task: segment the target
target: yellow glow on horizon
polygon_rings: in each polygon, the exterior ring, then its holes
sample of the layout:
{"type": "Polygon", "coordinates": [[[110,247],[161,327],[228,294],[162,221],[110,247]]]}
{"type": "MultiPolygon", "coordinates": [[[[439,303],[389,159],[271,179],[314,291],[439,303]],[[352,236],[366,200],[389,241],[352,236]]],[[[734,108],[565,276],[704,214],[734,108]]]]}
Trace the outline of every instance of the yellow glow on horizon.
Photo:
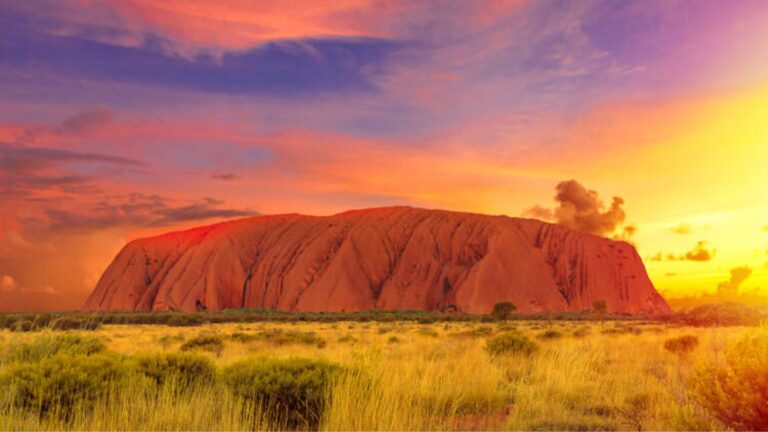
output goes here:
{"type": "Polygon", "coordinates": [[[657,253],[683,254],[694,247],[698,241],[704,241],[718,252],[711,261],[645,261],[649,274],[659,290],[681,295],[715,289],[718,283],[728,279],[731,267],[750,266],[754,272],[741,289],[760,288],[768,294],[768,233],[762,229],[768,221],[768,86],[762,85],[735,93],[687,99],[657,106],[624,107],[598,112],[590,121],[595,123],[588,133],[577,134],[578,148],[590,148],[583,141],[587,140],[601,150],[593,154],[597,157],[575,158],[578,162],[566,167],[558,165],[550,169],[564,171],[577,178],[590,179],[590,186],[603,191],[602,182],[627,200],[628,222],[637,223],[640,229],[636,238],[641,255],[646,258],[657,253]],[[692,225],[692,232],[685,235],[671,233],[671,228],[682,223],[692,225]]]}

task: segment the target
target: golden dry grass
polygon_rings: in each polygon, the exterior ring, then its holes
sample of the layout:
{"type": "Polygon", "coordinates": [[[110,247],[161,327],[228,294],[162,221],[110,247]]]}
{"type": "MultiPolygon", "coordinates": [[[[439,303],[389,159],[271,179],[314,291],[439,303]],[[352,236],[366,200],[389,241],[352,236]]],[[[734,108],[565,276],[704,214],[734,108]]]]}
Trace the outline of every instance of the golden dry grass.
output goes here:
{"type": "MultiPolygon", "coordinates": [[[[184,341],[201,334],[224,335],[226,342],[221,353],[207,353],[221,368],[243,359],[257,357],[323,359],[346,367],[347,372],[334,381],[328,396],[330,403],[323,416],[319,429],[330,430],[676,430],[723,428],[691,403],[686,384],[695,362],[718,358],[726,347],[747,333],[765,330],[750,328],[702,328],[672,327],[656,323],[633,324],[633,329],[622,323],[522,322],[503,324],[459,323],[418,324],[414,322],[372,323],[293,323],[216,324],[182,328],[159,326],[107,326],[90,333],[104,341],[108,349],[127,356],[154,351],[176,352],[184,341]],[[510,325],[540,345],[535,354],[491,357],[484,349],[488,336],[474,330],[489,327],[495,335],[510,325]],[[315,333],[326,341],[325,347],[306,344],[277,344],[259,339],[242,342],[227,337],[234,333],[254,334],[273,329],[315,333]],[[687,357],[664,351],[664,340],[685,334],[697,335],[701,344],[687,357]],[[546,339],[539,337],[547,330],[556,330],[562,336],[546,339]]],[[[0,397],[0,429],[221,430],[263,429],[275,428],[220,386],[200,387],[184,398],[167,389],[151,400],[128,389],[119,389],[92,410],[76,411],[69,424],[35,417],[19,411],[0,397]]],[[[0,332],[0,355],[7,346],[36,337],[40,333],[14,333],[0,332]]]]}

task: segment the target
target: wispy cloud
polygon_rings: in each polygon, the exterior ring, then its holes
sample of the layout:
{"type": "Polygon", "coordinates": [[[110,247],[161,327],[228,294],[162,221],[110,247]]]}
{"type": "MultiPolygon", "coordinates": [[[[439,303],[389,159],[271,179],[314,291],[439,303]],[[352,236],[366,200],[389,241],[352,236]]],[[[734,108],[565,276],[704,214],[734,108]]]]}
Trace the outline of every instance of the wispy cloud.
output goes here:
{"type": "Polygon", "coordinates": [[[48,228],[55,231],[70,231],[95,230],[118,227],[127,228],[166,227],[175,225],[181,222],[202,221],[213,219],[226,219],[238,217],[258,215],[256,211],[245,209],[235,209],[223,207],[224,201],[211,198],[206,198],[196,201],[187,203],[174,201],[166,197],[158,195],[145,195],[137,193],[126,196],[111,196],[106,200],[92,206],[75,210],[49,209],[45,210],[48,228]]]}
{"type": "Polygon", "coordinates": [[[710,261],[715,258],[717,251],[711,248],[706,241],[700,241],[690,250],[680,254],[670,253],[666,254],[659,252],[648,258],[651,261],[684,261],[705,262],[710,261]]]}

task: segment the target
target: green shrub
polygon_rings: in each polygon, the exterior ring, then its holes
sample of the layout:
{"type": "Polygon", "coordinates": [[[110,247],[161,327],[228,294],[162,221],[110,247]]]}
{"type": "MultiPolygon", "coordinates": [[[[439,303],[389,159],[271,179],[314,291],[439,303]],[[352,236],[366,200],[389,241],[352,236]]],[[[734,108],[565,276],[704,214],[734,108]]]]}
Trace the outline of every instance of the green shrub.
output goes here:
{"type": "Polygon", "coordinates": [[[540,339],[558,339],[562,337],[562,335],[559,331],[555,330],[547,330],[542,333],[540,333],[537,337],[540,339]]]}
{"type": "Polygon", "coordinates": [[[158,339],[158,343],[165,349],[169,347],[174,343],[180,343],[184,341],[183,335],[179,334],[175,335],[163,335],[158,339]]]}
{"type": "Polygon", "coordinates": [[[499,335],[492,338],[487,341],[486,348],[487,352],[493,356],[512,354],[532,355],[537,349],[537,345],[527,337],[517,333],[511,332],[499,335]]]}
{"type": "Polygon", "coordinates": [[[639,393],[625,398],[624,406],[614,408],[615,413],[618,414],[622,423],[632,428],[632,430],[640,431],[644,431],[644,425],[647,419],[649,410],[651,403],[649,394],[639,393]]]}
{"type": "Polygon", "coordinates": [[[67,334],[63,335],[39,335],[29,342],[9,345],[5,356],[7,361],[11,362],[15,361],[20,362],[33,362],[59,354],[73,355],[91,355],[103,352],[106,348],[104,344],[98,339],[94,337],[77,335],[78,334],[67,334]]]}
{"type": "Polygon", "coordinates": [[[624,333],[629,334],[639,335],[642,334],[642,330],[638,327],[631,325],[623,325],[618,327],[619,330],[624,333]]]}
{"type": "Polygon", "coordinates": [[[187,353],[169,353],[167,354],[149,354],[139,355],[134,358],[138,371],[158,385],[162,385],[169,382],[179,383],[183,388],[193,385],[202,385],[214,383],[216,376],[216,367],[208,357],[187,353]]]}
{"type": "Polygon", "coordinates": [[[736,430],[768,430],[768,333],[763,333],[746,337],[725,351],[725,362],[719,363],[713,361],[700,365],[691,379],[696,400],[726,426],[736,430]]]}
{"type": "Polygon", "coordinates": [[[481,326],[472,329],[471,334],[474,337],[484,337],[493,334],[493,328],[489,326],[481,326]]]}
{"type": "Polygon", "coordinates": [[[502,323],[497,326],[497,330],[502,332],[517,331],[517,326],[514,325],[509,323],[502,323]]]}
{"type": "Polygon", "coordinates": [[[166,324],[170,326],[181,327],[192,326],[196,326],[201,325],[203,321],[200,316],[196,315],[176,313],[169,316],[165,321],[166,324]]]}
{"type": "Polygon", "coordinates": [[[53,319],[53,316],[49,314],[39,314],[34,317],[32,322],[32,326],[35,330],[39,330],[48,327],[50,323],[53,319]]]}
{"type": "Polygon", "coordinates": [[[35,363],[18,363],[10,365],[0,374],[0,387],[11,390],[14,395],[13,403],[20,409],[31,412],[41,417],[49,415],[54,415],[66,420],[70,418],[73,408],[80,406],[86,409],[118,383],[129,376],[130,370],[119,358],[113,355],[99,354],[91,356],[77,356],[59,355],[41,360],[35,363]]]}
{"type": "Polygon", "coordinates": [[[92,319],[79,319],[68,317],[62,317],[54,319],[50,323],[50,328],[53,330],[81,330],[90,331],[97,330],[101,324],[99,321],[92,319]]]}
{"type": "Polygon", "coordinates": [[[422,324],[431,324],[437,321],[437,317],[433,316],[425,316],[417,318],[417,323],[422,324]]]}
{"type": "Polygon", "coordinates": [[[664,344],[664,349],[674,354],[681,355],[686,355],[692,351],[698,346],[699,342],[698,337],[693,335],[685,335],[683,336],[677,337],[666,340],[664,344]]]}
{"type": "Polygon", "coordinates": [[[431,337],[439,337],[439,333],[436,331],[430,328],[419,328],[417,332],[421,335],[431,337]]]}
{"type": "Polygon", "coordinates": [[[299,359],[283,360],[264,359],[241,361],[226,368],[223,373],[224,382],[231,388],[234,394],[260,406],[273,417],[269,419],[277,425],[292,428],[317,428],[325,407],[326,395],[332,378],[340,369],[336,366],[326,362],[299,359]]]}
{"type": "Polygon", "coordinates": [[[343,343],[353,343],[357,342],[357,339],[354,337],[350,335],[346,335],[344,336],[339,338],[338,341],[338,342],[343,343]]]}
{"type": "Polygon", "coordinates": [[[259,333],[259,337],[268,342],[278,345],[298,344],[303,345],[314,345],[321,349],[326,346],[325,340],[313,332],[287,331],[279,329],[273,329],[259,333]]]}
{"type": "Polygon", "coordinates": [[[499,320],[506,320],[510,319],[517,308],[513,303],[509,302],[501,302],[495,304],[492,310],[491,315],[495,318],[499,320]]]}
{"type": "Polygon", "coordinates": [[[255,335],[242,332],[235,332],[230,335],[230,339],[237,342],[244,343],[248,343],[258,338],[255,335]]]}
{"type": "Polygon", "coordinates": [[[192,338],[183,343],[180,347],[181,352],[182,351],[201,350],[211,352],[220,355],[224,348],[224,340],[219,335],[210,335],[202,334],[204,335],[199,335],[192,338]]]}
{"type": "Polygon", "coordinates": [[[579,338],[588,336],[591,332],[589,327],[580,327],[573,331],[573,336],[579,338]]]}
{"type": "Polygon", "coordinates": [[[32,320],[19,320],[14,322],[12,329],[15,332],[28,332],[33,331],[36,329],[32,320]]]}

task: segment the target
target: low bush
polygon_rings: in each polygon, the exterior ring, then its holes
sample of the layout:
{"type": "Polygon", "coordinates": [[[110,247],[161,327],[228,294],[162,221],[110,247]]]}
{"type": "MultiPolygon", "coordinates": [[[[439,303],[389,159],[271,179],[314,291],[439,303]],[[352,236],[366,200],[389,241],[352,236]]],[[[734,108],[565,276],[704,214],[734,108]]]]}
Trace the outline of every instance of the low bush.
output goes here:
{"type": "Polygon", "coordinates": [[[488,340],[486,344],[486,351],[492,356],[498,356],[510,354],[514,354],[531,355],[538,349],[537,345],[527,337],[518,333],[511,332],[496,336],[488,340]]]}
{"type": "Polygon", "coordinates": [[[271,415],[270,421],[277,425],[291,428],[314,429],[318,426],[325,407],[326,396],[333,376],[341,370],[338,366],[325,362],[299,359],[283,360],[264,359],[241,361],[226,368],[223,372],[223,379],[237,397],[241,397],[259,406],[271,415]]]}
{"type": "Polygon", "coordinates": [[[32,326],[35,330],[39,330],[48,327],[51,322],[54,318],[51,314],[37,314],[32,321],[32,326]]]}
{"type": "Polygon", "coordinates": [[[212,384],[216,377],[216,367],[208,357],[187,353],[169,353],[167,354],[149,354],[139,355],[134,358],[138,371],[158,385],[163,385],[170,382],[176,383],[185,388],[195,385],[201,385],[212,384]]]}
{"type": "Polygon", "coordinates": [[[418,317],[416,321],[420,324],[430,324],[434,323],[439,319],[435,316],[421,316],[423,317],[418,317]]]}
{"type": "Polygon", "coordinates": [[[549,339],[549,340],[562,338],[562,333],[556,330],[547,330],[536,336],[540,339],[549,339]]]}
{"type": "Polygon", "coordinates": [[[497,326],[497,330],[503,332],[513,331],[517,331],[517,326],[514,325],[509,323],[502,323],[497,326]]]}
{"type": "Polygon", "coordinates": [[[180,334],[174,335],[166,335],[168,334],[162,336],[158,339],[158,343],[165,349],[169,348],[172,344],[177,343],[182,343],[184,340],[184,336],[180,334]]]}
{"type": "Polygon", "coordinates": [[[320,348],[326,347],[326,341],[315,333],[313,332],[303,332],[290,330],[286,331],[279,329],[274,329],[259,333],[258,336],[265,341],[278,345],[296,344],[307,345],[314,345],[320,348]]]}
{"type": "Polygon", "coordinates": [[[735,430],[768,430],[768,333],[764,332],[746,337],[733,346],[726,350],[724,362],[717,363],[713,361],[700,365],[691,378],[691,382],[696,400],[726,426],[735,430]]]}
{"type": "Polygon", "coordinates": [[[257,336],[252,334],[241,332],[235,332],[229,335],[231,340],[242,343],[247,343],[257,339],[257,336]]]}
{"type": "Polygon", "coordinates": [[[400,339],[398,337],[394,336],[390,336],[387,341],[388,344],[392,344],[399,343],[400,341],[400,339]]]}
{"type": "Polygon", "coordinates": [[[482,337],[489,336],[493,334],[493,328],[489,326],[482,326],[474,328],[471,331],[471,336],[476,337],[482,337]]]}
{"type": "Polygon", "coordinates": [[[189,339],[180,346],[180,350],[182,351],[201,350],[211,352],[220,355],[224,348],[224,341],[221,336],[206,334],[202,334],[189,339]]]}
{"type": "Polygon", "coordinates": [[[573,336],[579,338],[580,338],[588,336],[591,332],[590,328],[588,327],[582,326],[584,327],[580,327],[575,330],[574,329],[573,336]]]}
{"type": "Polygon", "coordinates": [[[12,327],[12,331],[17,332],[30,332],[36,330],[36,328],[34,325],[34,321],[30,320],[18,320],[13,323],[12,327]]]}
{"type": "Polygon", "coordinates": [[[67,317],[60,317],[51,321],[49,326],[53,330],[79,330],[90,331],[97,330],[101,324],[99,321],[92,319],[79,319],[67,317]]]}
{"type": "Polygon", "coordinates": [[[35,363],[15,363],[6,367],[0,376],[0,387],[10,390],[14,396],[13,403],[16,407],[42,417],[53,415],[66,420],[70,418],[73,409],[77,406],[87,409],[101,396],[105,395],[118,383],[129,376],[130,370],[123,361],[114,355],[102,354],[90,356],[72,356],[60,354],[53,357],[43,359],[35,363]]]}
{"type": "Polygon", "coordinates": [[[28,342],[8,345],[5,355],[6,361],[11,362],[34,362],[46,358],[52,357],[58,354],[64,354],[74,356],[79,355],[83,355],[87,356],[103,352],[106,348],[104,344],[98,339],[94,337],[77,335],[78,334],[52,335],[48,335],[44,334],[36,337],[28,342]]]}
{"type": "Polygon", "coordinates": [[[354,337],[350,335],[347,335],[340,337],[338,340],[339,343],[353,343],[357,342],[357,339],[354,337]]]}
{"type": "Polygon", "coordinates": [[[175,313],[167,317],[165,321],[165,324],[176,327],[182,327],[197,326],[203,324],[203,319],[199,315],[175,313]]]}
{"type": "Polygon", "coordinates": [[[421,335],[431,337],[435,337],[433,338],[439,337],[439,333],[436,331],[430,328],[421,328],[417,330],[417,333],[421,335]]]}
{"type": "Polygon", "coordinates": [[[686,355],[692,351],[699,345],[699,341],[698,337],[691,335],[685,335],[683,336],[677,337],[666,340],[664,344],[664,349],[674,354],[683,356],[686,355]]]}

